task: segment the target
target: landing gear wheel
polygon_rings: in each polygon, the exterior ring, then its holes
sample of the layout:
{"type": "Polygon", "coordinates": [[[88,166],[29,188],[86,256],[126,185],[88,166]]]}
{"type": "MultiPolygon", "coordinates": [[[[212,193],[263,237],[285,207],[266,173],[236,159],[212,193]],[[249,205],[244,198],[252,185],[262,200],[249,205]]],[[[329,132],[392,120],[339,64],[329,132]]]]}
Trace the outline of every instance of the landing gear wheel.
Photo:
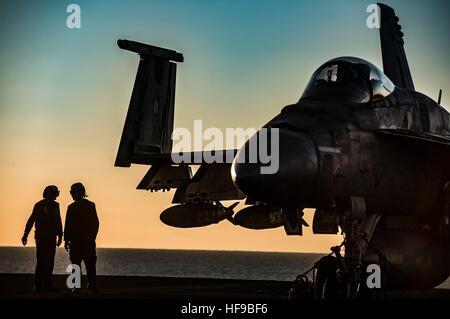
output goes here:
{"type": "Polygon", "coordinates": [[[315,280],[314,287],[315,298],[322,300],[336,299],[340,297],[340,288],[338,278],[338,262],[336,257],[332,256],[324,256],[318,263],[315,280]]]}

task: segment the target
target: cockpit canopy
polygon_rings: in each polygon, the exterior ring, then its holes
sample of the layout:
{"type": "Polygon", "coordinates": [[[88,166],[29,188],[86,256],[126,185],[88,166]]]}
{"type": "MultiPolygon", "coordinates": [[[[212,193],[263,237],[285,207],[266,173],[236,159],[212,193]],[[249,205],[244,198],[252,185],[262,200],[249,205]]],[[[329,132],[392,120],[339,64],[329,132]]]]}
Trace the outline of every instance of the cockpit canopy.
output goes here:
{"type": "Polygon", "coordinates": [[[342,99],[354,103],[365,103],[382,99],[394,91],[395,86],[383,72],[374,65],[367,61],[359,58],[351,57],[340,57],[327,62],[317,69],[312,76],[301,98],[302,99],[312,97],[332,97],[342,99]]]}

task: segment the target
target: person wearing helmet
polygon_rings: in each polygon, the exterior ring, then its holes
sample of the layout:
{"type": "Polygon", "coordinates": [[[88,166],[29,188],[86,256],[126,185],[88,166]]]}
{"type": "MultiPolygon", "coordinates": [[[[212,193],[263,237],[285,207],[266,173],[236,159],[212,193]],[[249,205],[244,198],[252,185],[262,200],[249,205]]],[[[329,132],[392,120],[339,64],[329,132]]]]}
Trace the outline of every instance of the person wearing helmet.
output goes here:
{"type": "Polygon", "coordinates": [[[60,247],[62,240],[62,225],[59,206],[55,199],[59,196],[59,189],[54,185],[50,185],[45,188],[43,192],[43,199],[34,205],[33,211],[26,224],[25,230],[22,239],[22,243],[25,247],[27,243],[27,238],[34,224],[35,230],[36,252],[36,265],[34,283],[34,292],[45,291],[49,291],[53,292],[59,290],[52,287],[52,276],[56,246],[60,247]]]}
{"type": "MultiPolygon", "coordinates": [[[[72,263],[81,267],[81,262],[84,261],[86,268],[88,280],[88,288],[94,292],[98,292],[96,281],[96,238],[99,227],[99,221],[94,203],[86,199],[87,195],[83,183],[76,183],[71,186],[70,193],[74,202],[68,206],[65,223],[64,234],[65,248],[70,254],[70,259],[72,263]]],[[[79,289],[74,288],[74,292],[79,292],[79,289]]]]}

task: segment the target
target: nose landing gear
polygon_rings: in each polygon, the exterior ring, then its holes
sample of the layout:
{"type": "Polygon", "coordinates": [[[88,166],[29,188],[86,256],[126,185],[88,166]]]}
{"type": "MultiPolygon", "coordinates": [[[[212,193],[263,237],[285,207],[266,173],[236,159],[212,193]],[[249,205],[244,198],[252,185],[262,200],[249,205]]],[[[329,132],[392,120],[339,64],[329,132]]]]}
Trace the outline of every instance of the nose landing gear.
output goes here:
{"type": "Polygon", "coordinates": [[[366,207],[364,198],[360,197],[350,197],[350,207],[341,217],[340,225],[344,235],[344,240],[342,244],[331,248],[331,253],[323,257],[310,269],[305,273],[297,277],[288,297],[293,298],[296,294],[296,290],[300,287],[307,287],[316,299],[349,299],[356,298],[361,290],[360,286],[363,281],[362,257],[369,243],[381,215],[373,214],[366,214],[366,207]],[[309,284],[307,274],[313,270],[313,281],[312,286],[309,284]],[[344,256],[340,255],[342,246],[345,250],[344,256]]]}

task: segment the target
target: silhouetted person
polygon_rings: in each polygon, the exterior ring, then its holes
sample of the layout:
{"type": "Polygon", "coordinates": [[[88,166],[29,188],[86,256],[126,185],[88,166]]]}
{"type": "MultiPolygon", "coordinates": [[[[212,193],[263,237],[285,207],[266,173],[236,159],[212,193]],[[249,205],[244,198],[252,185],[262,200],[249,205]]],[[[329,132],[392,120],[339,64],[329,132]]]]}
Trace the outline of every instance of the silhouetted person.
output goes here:
{"type": "Polygon", "coordinates": [[[24,247],[27,243],[27,238],[30,231],[35,225],[36,257],[37,261],[36,265],[34,283],[34,291],[58,291],[52,285],[52,276],[56,246],[60,246],[62,241],[62,226],[59,205],[55,200],[60,195],[57,186],[51,185],[45,188],[43,192],[43,199],[34,205],[32,213],[27,222],[25,230],[22,239],[24,247]]]}
{"type": "MultiPolygon", "coordinates": [[[[79,265],[81,270],[81,262],[84,261],[86,268],[88,280],[88,288],[94,292],[98,292],[96,281],[96,242],[95,242],[99,227],[99,221],[94,203],[86,199],[87,196],[85,188],[82,183],[76,183],[71,186],[70,192],[74,200],[74,202],[68,206],[64,231],[65,249],[70,252],[70,257],[71,263],[79,265]]],[[[75,287],[74,292],[79,292],[75,287]]]]}

